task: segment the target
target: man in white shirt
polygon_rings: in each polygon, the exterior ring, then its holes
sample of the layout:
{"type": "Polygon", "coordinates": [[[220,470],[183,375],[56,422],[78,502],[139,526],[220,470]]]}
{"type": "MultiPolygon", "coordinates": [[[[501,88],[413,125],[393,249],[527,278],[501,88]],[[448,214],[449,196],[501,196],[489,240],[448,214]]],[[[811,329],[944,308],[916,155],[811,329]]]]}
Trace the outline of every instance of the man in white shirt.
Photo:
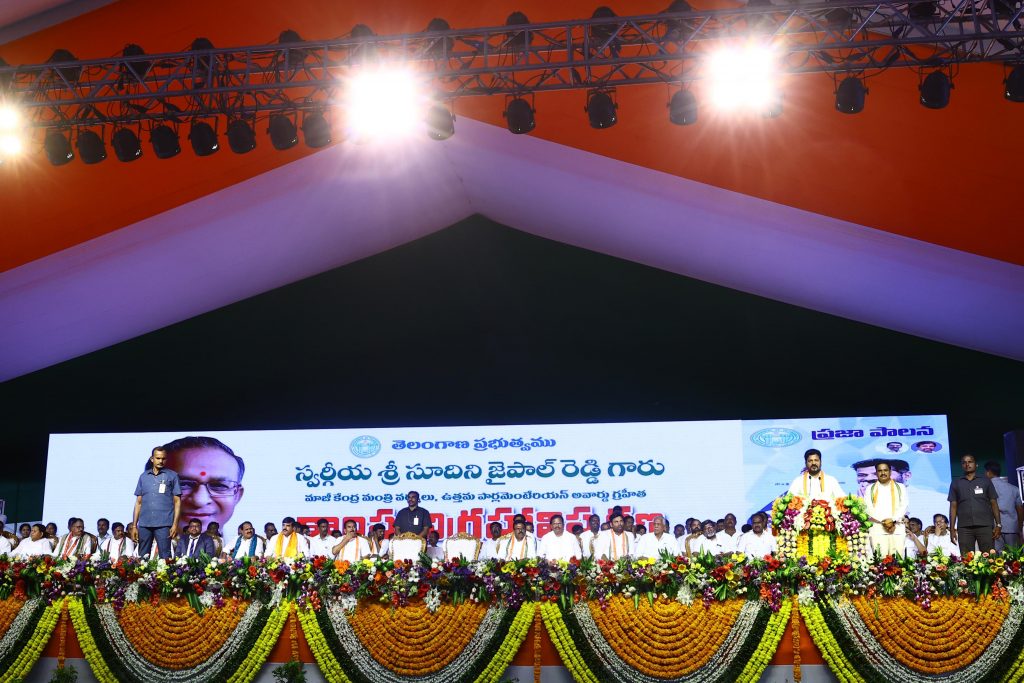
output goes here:
{"type": "Polygon", "coordinates": [[[27,558],[35,556],[48,555],[52,554],[52,546],[49,539],[45,535],[45,527],[40,524],[33,524],[31,530],[29,538],[21,541],[15,550],[14,555],[18,557],[22,557],[27,558]]]}
{"type": "Polygon", "coordinates": [[[777,548],[776,540],[772,533],[766,530],[767,522],[767,516],[762,512],[756,512],[752,517],[752,530],[740,536],[737,549],[749,557],[761,559],[767,555],[775,553],[777,548]]]}
{"type": "Polygon", "coordinates": [[[97,520],[97,530],[96,537],[99,544],[102,544],[111,537],[109,520],[105,518],[101,518],[97,520]]]}
{"type": "Polygon", "coordinates": [[[906,532],[904,520],[909,504],[906,488],[892,479],[890,464],[880,460],[875,466],[876,480],[867,487],[864,498],[867,514],[872,524],[868,531],[873,553],[883,556],[903,554],[905,552],[906,532]]]}
{"type": "Polygon", "coordinates": [[[295,531],[295,519],[289,516],[282,519],[282,531],[266,544],[265,556],[278,558],[286,560],[293,560],[307,555],[309,551],[308,539],[295,531]]]}
{"type": "MultiPolygon", "coordinates": [[[[386,557],[389,546],[389,541],[385,538],[386,526],[382,523],[376,523],[371,528],[367,538],[371,556],[381,558],[386,557]]],[[[340,539],[340,535],[336,538],[340,539]]]]}
{"type": "Polygon", "coordinates": [[[339,542],[330,533],[329,524],[328,520],[324,518],[320,518],[317,522],[317,526],[318,534],[309,538],[310,556],[322,556],[334,558],[335,554],[333,548],[339,542]]]}
{"type": "Polygon", "coordinates": [[[677,542],[674,536],[667,531],[666,523],[663,517],[658,515],[651,522],[652,532],[643,534],[639,537],[636,544],[635,556],[659,560],[663,552],[673,556],[677,555],[677,542]]]}
{"type": "Polygon", "coordinates": [[[108,560],[112,563],[116,562],[123,557],[130,557],[135,555],[136,545],[125,533],[124,525],[119,522],[114,522],[112,529],[113,533],[109,535],[105,541],[100,542],[99,547],[99,552],[107,554],[108,560]]]}
{"type": "Polygon", "coordinates": [[[540,557],[551,562],[568,561],[574,558],[582,558],[582,549],[579,539],[574,535],[565,531],[564,524],[564,517],[560,514],[556,514],[551,517],[549,522],[551,531],[541,538],[538,552],[540,557]]]}
{"type": "Polygon", "coordinates": [[[492,559],[496,558],[496,545],[501,536],[502,528],[500,522],[491,522],[488,526],[488,532],[489,536],[484,538],[481,543],[480,556],[480,560],[492,559]]]}
{"type": "Polygon", "coordinates": [[[593,514],[588,517],[588,528],[579,536],[584,558],[590,558],[594,556],[592,550],[595,541],[600,532],[601,522],[600,515],[593,514]]]}
{"type": "Polygon", "coordinates": [[[916,557],[927,553],[926,538],[922,532],[922,521],[915,517],[905,520],[905,536],[904,551],[907,557],[916,557]]]}
{"type": "Polygon", "coordinates": [[[437,531],[432,529],[428,534],[426,550],[426,554],[431,560],[440,561],[444,561],[444,548],[437,531]]]}
{"type": "Polygon", "coordinates": [[[239,527],[239,536],[222,549],[222,555],[223,559],[240,559],[244,557],[259,557],[264,555],[266,550],[266,540],[255,534],[255,530],[251,522],[245,520],[239,527]]]}
{"type": "Polygon", "coordinates": [[[353,563],[370,555],[370,545],[368,540],[357,532],[356,524],[354,520],[349,519],[344,522],[343,534],[340,540],[332,546],[331,555],[339,560],[343,560],[353,563]]]}
{"type": "Polygon", "coordinates": [[[844,498],[845,494],[834,477],[826,474],[822,471],[821,453],[816,449],[809,449],[804,453],[805,469],[803,473],[793,480],[788,492],[801,497],[807,502],[811,500],[825,500],[834,505],[835,498],[844,498]]]}
{"type": "Polygon", "coordinates": [[[940,550],[948,557],[954,556],[959,558],[960,552],[958,544],[953,543],[948,528],[948,518],[943,513],[938,513],[933,516],[934,530],[929,534],[925,535],[927,554],[930,555],[940,550]]]}
{"type": "Polygon", "coordinates": [[[599,534],[594,542],[594,558],[615,561],[623,557],[633,556],[635,551],[634,545],[635,541],[633,535],[625,531],[623,514],[614,511],[610,520],[610,529],[599,534]]]}
{"type": "Polygon", "coordinates": [[[716,523],[712,520],[705,520],[703,523],[703,535],[695,540],[691,541],[689,545],[691,556],[703,553],[708,553],[716,556],[724,553],[729,552],[726,545],[719,536],[716,523]]]}
{"type": "Polygon", "coordinates": [[[718,535],[730,553],[737,551],[739,542],[742,535],[737,529],[737,521],[736,516],[732,513],[727,513],[724,518],[724,529],[718,535]]]}
{"type": "Polygon", "coordinates": [[[537,554],[535,539],[527,533],[524,519],[517,517],[514,522],[513,533],[502,536],[496,543],[496,559],[503,560],[517,560],[535,558],[537,554]]]}

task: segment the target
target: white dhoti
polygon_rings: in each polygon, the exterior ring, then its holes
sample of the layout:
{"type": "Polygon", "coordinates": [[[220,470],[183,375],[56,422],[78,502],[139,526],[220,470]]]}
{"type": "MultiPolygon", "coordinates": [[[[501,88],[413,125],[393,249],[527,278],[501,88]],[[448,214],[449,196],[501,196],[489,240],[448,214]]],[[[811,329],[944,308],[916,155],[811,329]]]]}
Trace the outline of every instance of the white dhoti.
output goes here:
{"type": "Polygon", "coordinates": [[[903,556],[905,552],[906,531],[903,524],[896,524],[893,533],[887,533],[880,523],[872,526],[868,531],[872,553],[880,553],[883,557],[887,555],[898,555],[903,556]]]}

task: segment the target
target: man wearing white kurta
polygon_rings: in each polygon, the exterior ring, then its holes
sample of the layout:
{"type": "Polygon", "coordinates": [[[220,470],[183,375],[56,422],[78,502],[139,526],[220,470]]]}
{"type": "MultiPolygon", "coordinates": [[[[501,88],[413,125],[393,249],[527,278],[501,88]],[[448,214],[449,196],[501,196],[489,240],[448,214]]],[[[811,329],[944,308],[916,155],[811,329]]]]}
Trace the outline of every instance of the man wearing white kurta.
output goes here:
{"type": "Polygon", "coordinates": [[[309,551],[308,539],[303,535],[297,532],[295,528],[296,522],[293,517],[285,517],[282,523],[282,531],[267,542],[264,557],[272,557],[290,561],[307,555],[309,551]]]}
{"type": "Polygon", "coordinates": [[[948,530],[948,518],[943,514],[939,513],[934,515],[933,519],[934,527],[934,532],[927,536],[927,554],[930,555],[940,550],[948,557],[953,556],[960,557],[960,550],[958,544],[953,543],[948,530]]]}
{"type": "Polygon", "coordinates": [[[584,558],[589,558],[593,557],[592,548],[594,542],[600,531],[601,523],[600,516],[593,514],[588,517],[588,528],[579,536],[584,558]]]}
{"type": "Polygon", "coordinates": [[[110,562],[114,562],[123,557],[131,557],[135,555],[136,545],[125,533],[123,524],[119,522],[115,522],[112,528],[113,532],[106,540],[100,542],[98,553],[108,553],[108,558],[110,562]]]}
{"type": "Polygon", "coordinates": [[[537,551],[535,538],[526,532],[525,522],[517,519],[514,524],[513,533],[504,535],[496,542],[495,559],[502,560],[516,560],[533,558],[537,557],[537,551]]]}
{"type": "Polygon", "coordinates": [[[695,555],[703,553],[707,553],[716,556],[730,551],[731,543],[723,541],[720,534],[717,533],[717,526],[715,522],[711,520],[705,520],[703,523],[703,535],[696,539],[689,542],[690,555],[695,555]]]}
{"type": "Polygon", "coordinates": [[[875,465],[877,480],[867,487],[865,498],[865,504],[868,517],[873,524],[868,531],[872,552],[883,556],[894,555],[901,555],[905,554],[906,531],[903,520],[908,508],[908,495],[904,486],[892,480],[890,466],[885,461],[875,465]]]}
{"type": "Polygon", "coordinates": [[[594,558],[615,561],[623,557],[635,555],[635,542],[633,534],[624,530],[624,517],[618,512],[612,514],[610,521],[610,529],[600,533],[594,541],[594,558]]]}
{"type": "Polygon", "coordinates": [[[845,494],[834,477],[826,474],[822,471],[821,460],[821,453],[816,449],[810,449],[804,453],[805,471],[792,482],[788,492],[801,497],[807,503],[811,500],[827,500],[832,506],[836,498],[844,498],[845,494]]]}
{"type": "Polygon", "coordinates": [[[674,536],[667,532],[665,521],[663,517],[658,515],[651,522],[652,531],[639,537],[636,544],[635,555],[639,557],[654,559],[660,559],[663,552],[673,556],[677,554],[678,545],[674,536]]]}
{"type": "Polygon", "coordinates": [[[501,536],[501,532],[502,528],[500,522],[491,522],[487,528],[487,533],[481,542],[479,557],[480,560],[495,559],[497,549],[496,545],[501,536]]]}
{"type": "Polygon", "coordinates": [[[329,534],[329,523],[327,519],[322,518],[317,521],[317,527],[318,533],[308,539],[310,548],[309,552],[310,556],[322,556],[334,558],[335,554],[333,548],[339,541],[329,534]]]}
{"type": "Polygon", "coordinates": [[[367,538],[357,533],[356,525],[354,520],[347,520],[344,524],[344,534],[339,540],[331,537],[331,541],[337,541],[332,548],[330,556],[353,563],[371,554],[370,544],[367,538]]]}
{"type": "Polygon", "coordinates": [[[564,531],[564,519],[561,514],[556,514],[551,517],[550,522],[551,531],[541,538],[538,553],[541,558],[552,561],[568,561],[574,558],[581,558],[583,551],[578,538],[574,534],[564,531]]]}
{"type": "Polygon", "coordinates": [[[251,522],[245,521],[240,526],[241,535],[234,539],[222,549],[223,554],[230,559],[240,559],[244,557],[259,557],[265,555],[266,547],[266,540],[262,537],[255,534],[255,530],[251,522]]]}
{"type": "Polygon", "coordinates": [[[777,546],[776,540],[772,533],[766,530],[767,518],[763,512],[756,512],[752,518],[752,530],[743,534],[739,540],[737,550],[752,558],[761,559],[776,552],[777,546]]]}

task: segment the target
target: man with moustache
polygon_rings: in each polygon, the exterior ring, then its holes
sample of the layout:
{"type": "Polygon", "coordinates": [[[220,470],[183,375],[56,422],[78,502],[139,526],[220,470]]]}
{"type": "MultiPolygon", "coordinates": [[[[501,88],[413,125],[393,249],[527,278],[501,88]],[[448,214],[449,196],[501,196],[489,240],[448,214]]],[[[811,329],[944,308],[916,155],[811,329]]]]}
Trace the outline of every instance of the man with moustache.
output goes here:
{"type": "Polygon", "coordinates": [[[166,466],[178,474],[181,490],[181,517],[185,519],[198,518],[205,529],[215,521],[220,528],[226,528],[236,506],[244,494],[242,482],[245,471],[245,462],[217,438],[206,436],[187,436],[170,442],[162,447],[167,454],[166,466]]]}
{"type": "Polygon", "coordinates": [[[998,505],[998,495],[989,478],[977,476],[977,465],[975,457],[969,453],[961,457],[962,476],[951,483],[948,496],[949,507],[950,532],[953,542],[958,543],[962,557],[975,550],[975,544],[981,552],[994,550],[994,540],[999,538],[1001,533],[1001,517],[998,505]]]}
{"type": "Polygon", "coordinates": [[[133,539],[137,544],[140,555],[148,556],[155,541],[159,557],[163,559],[171,559],[171,540],[177,538],[179,521],[181,510],[181,489],[178,476],[175,471],[165,468],[167,454],[164,448],[153,448],[147,469],[139,476],[135,492],[136,499],[133,517],[133,539]]]}
{"type": "Polygon", "coordinates": [[[767,515],[759,511],[752,516],[752,529],[742,535],[738,543],[738,551],[748,556],[759,559],[776,552],[777,546],[776,540],[772,533],[766,530],[767,524],[767,515]]]}
{"type": "Polygon", "coordinates": [[[588,517],[587,528],[580,536],[580,540],[584,558],[589,558],[593,557],[593,548],[595,540],[601,530],[601,517],[596,514],[592,514],[588,517]]]}
{"type": "Polygon", "coordinates": [[[101,542],[99,548],[99,553],[106,553],[110,562],[115,562],[121,558],[134,556],[136,548],[135,544],[125,533],[124,525],[120,522],[116,522],[111,526],[112,533],[106,540],[101,542]]]}
{"type": "Polygon", "coordinates": [[[557,513],[552,515],[549,522],[551,531],[541,538],[538,552],[540,557],[550,562],[565,561],[582,557],[582,550],[579,540],[575,535],[565,532],[563,515],[557,513]]]}
{"type": "Polygon", "coordinates": [[[636,556],[653,559],[659,559],[663,552],[673,556],[677,555],[677,540],[673,535],[668,533],[664,516],[658,515],[651,522],[652,532],[641,535],[637,539],[635,552],[636,556]]]}
{"type": "Polygon", "coordinates": [[[239,536],[230,544],[224,548],[222,558],[227,559],[240,559],[244,557],[254,558],[264,556],[266,548],[266,540],[255,533],[252,523],[245,520],[239,527],[239,536]]]}
{"type": "Polygon", "coordinates": [[[806,503],[812,500],[825,500],[832,504],[838,498],[844,498],[845,494],[834,477],[826,474],[822,471],[822,456],[820,451],[812,448],[804,453],[805,469],[791,484],[789,493],[803,498],[806,503]]]}
{"type": "Polygon", "coordinates": [[[594,558],[615,561],[623,557],[633,556],[635,549],[635,539],[633,535],[625,530],[624,518],[621,512],[614,512],[609,520],[610,529],[600,533],[594,542],[594,558]]]}
{"type": "Polygon", "coordinates": [[[873,552],[884,556],[905,554],[906,530],[904,523],[904,518],[908,510],[909,500],[906,488],[892,479],[890,465],[883,461],[875,465],[876,481],[869,485],[865,493],[865,506],[869,519],[873,523],[868,532],[873,552]]]}

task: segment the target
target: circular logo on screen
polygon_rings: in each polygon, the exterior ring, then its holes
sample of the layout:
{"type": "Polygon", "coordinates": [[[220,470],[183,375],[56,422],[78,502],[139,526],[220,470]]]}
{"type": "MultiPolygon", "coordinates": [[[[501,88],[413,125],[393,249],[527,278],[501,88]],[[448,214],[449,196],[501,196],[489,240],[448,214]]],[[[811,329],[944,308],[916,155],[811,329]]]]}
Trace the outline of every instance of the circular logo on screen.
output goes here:
{"type": "Polygon", "coordinates": [[[350,444],[350,452],[358,458],[372,458],[381,451],[381,443],[377,438],[367,435],[355,437],[350,444]]]}
{"type": "Polygon", "coordinates": [[[790,446],[799,442],[802,438],[800,433],[793,429],[777,427],[762,429],[752,434],[750,438],[753,443],[760,446],[768,448],[781,448],[790,446]]]}

